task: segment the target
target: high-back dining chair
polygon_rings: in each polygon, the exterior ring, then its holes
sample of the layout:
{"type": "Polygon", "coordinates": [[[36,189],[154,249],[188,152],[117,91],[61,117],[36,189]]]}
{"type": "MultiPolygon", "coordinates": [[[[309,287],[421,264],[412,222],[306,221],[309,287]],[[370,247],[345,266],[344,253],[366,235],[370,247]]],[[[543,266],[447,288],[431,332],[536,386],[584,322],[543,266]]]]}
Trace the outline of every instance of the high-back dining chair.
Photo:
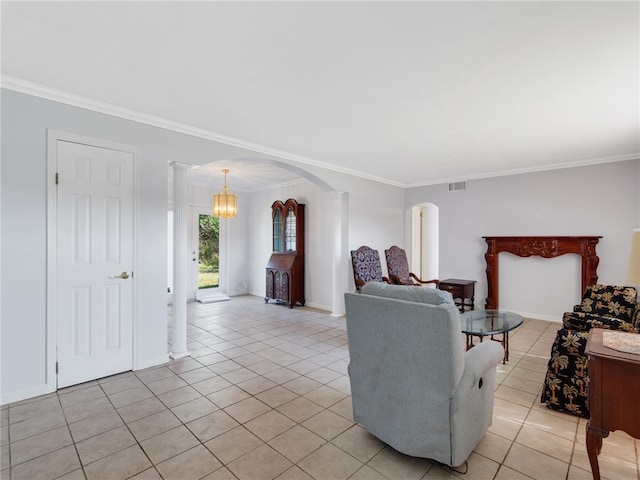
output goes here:
{"type": "Polygon", "coordinates": [[[351,250],[351,258],[355,285],[358,290],[365,284],[369,282],[380,282],[391,283],[388,278],[383,276],[382,271],[380,257],[378,251],[366,246],[362,246],[355,250],[351,250]]]}
{"type": "Polygon", "coordinates": [[[409,271],[409,266],[405,250],[393,245],[390,249],[385,250],[385,255],[388,273],[391,283],[401,285],[420,285],[432,283],[437,286],[439,283],[439,279],[423,280],[413,273],[409,271]]]}

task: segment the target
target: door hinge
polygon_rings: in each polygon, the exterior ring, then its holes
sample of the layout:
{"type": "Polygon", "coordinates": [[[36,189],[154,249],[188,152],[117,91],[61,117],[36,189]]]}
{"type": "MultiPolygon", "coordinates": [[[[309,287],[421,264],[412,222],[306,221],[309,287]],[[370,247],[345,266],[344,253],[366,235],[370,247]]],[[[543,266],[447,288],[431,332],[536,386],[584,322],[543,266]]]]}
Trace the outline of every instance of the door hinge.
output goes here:
{"type": "Polygon", "coordinates": [[[56,362],[55,367],[55,373],[58,374],[59,372],[59,364],[60,363],[56,362]]]}
{"type": "Polygon", "coordinates": [[[55,175],[55,184],[58,185],[59,183],[59,175],[57,172],[55,175]]]}

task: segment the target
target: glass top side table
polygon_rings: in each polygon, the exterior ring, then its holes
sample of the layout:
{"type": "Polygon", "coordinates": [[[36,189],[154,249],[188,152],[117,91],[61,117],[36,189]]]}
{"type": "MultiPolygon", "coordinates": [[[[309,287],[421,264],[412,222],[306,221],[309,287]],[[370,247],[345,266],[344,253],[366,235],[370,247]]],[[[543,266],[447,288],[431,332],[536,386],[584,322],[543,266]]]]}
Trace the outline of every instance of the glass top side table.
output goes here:
{"type": "Polygon", "coordinates": [[[474,346],[473,337],[479,337],[481,343],[487,335],[493,340],[501,343],[505,351],[503,360],[503,364],[509,359],[508,338],[509,332],[523,324],[523,317],[515,313],[502,310],[482,309],[484,310],[473,310],[461,314],[461,330],[466,336],[466,346],[467,350],[474,346]],[[496,335],[501,335],[501,338],[495,338],[496,335]]]}

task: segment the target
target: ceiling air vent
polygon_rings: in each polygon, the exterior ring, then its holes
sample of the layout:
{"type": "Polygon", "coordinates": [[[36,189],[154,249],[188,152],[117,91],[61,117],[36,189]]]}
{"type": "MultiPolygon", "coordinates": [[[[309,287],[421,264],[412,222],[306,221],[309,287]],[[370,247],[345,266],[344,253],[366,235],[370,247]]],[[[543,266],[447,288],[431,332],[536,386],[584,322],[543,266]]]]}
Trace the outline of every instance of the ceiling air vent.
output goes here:
{"type": "Polygon", "coordinates": [[[462,181],[460,182],[449,183],[448,185],[449,189],[450,192],[457,191],[466,190],[467,188],[467,181],[462,181]]]}

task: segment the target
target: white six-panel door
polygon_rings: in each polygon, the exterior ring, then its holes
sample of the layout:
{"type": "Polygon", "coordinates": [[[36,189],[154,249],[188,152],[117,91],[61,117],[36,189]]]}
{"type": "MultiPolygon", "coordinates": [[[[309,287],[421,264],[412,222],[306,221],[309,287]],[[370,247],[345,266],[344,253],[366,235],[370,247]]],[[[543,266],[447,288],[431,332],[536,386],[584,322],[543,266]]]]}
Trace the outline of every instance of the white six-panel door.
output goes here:
{"type": "Polygon", "coordinates": [[[133,271],[133,177],[134,159],[132,153],[65,141],[57,140],[57,265],[56,286],[57,350],[57,386],[60,388],[132,369],[133,359],[133,271]]]}

